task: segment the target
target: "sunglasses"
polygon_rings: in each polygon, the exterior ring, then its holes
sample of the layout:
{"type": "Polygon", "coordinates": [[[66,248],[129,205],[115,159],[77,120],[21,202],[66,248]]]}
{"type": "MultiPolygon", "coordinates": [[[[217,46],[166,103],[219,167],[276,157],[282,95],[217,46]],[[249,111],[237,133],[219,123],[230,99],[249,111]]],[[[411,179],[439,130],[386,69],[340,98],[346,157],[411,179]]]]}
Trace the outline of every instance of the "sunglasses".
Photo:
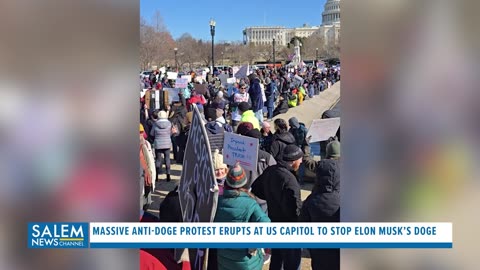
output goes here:
{"type": "Polygon", "coordinates": [[[242,87],[241,89],[245,90],[247,88],[242,87]]]}

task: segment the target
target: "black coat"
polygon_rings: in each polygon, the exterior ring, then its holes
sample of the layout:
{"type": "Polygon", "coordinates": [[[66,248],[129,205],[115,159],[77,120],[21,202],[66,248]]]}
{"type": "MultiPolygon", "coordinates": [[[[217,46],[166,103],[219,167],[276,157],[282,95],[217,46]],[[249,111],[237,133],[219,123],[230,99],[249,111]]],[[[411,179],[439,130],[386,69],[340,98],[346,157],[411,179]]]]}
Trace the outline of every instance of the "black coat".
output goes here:
{"type": "Polygon", "coordinates": [[[296,143],[295,137],[289,132],[284,132],[286,133],[275,133],[273,136],[273,140],[272,144],[270,148],[270,154],[274,157],[277,162],[282,161],[283,157],[283,151],[286,146],[291,144],[295,145],[296,143]]]}
{"type": "Polygon", "coordinates": [[[252,193],[254,194],[259,198],[267,201],[268,209],[268,214],[272,222],[295,222],[299,221],[300,212],[302,203],[301,201],[300,186],[294,174],[293,169],[289,165],[282,161],[273,166],[268,167],[257,179],[252,186],[252,193]]]}
{"type": "Polygon", "coordinates": [[[303,204],[301,215],[301,220],[305,222],[340,222],[340,177],[339,160],[327,159],[327,160],[323,160],[316,163],[316,181],[312,193],[307,198],[303,204]]]}

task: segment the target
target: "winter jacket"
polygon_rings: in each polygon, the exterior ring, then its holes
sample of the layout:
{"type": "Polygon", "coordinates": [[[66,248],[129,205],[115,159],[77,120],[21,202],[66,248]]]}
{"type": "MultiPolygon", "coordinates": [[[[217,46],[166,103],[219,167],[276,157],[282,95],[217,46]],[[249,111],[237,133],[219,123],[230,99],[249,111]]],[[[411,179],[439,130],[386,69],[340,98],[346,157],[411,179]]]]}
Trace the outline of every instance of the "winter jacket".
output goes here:
{"type": "MultiPolygon", "coordinates": [[[[261,209],[254,199],[244,192],[236,193],[239,191],[231,190],[224,190],[223,196],[219,196],[217,209],[214,222],[237,222],[241,223],[250,222],[270,222],[269,218],[261,209]]],[[[217,254],[218,270],[261,270],[263,266],[263,256],[260,249],[256,249],[256,254],[252,255],[250,251],[255,250],[253,246],[252,249],[245,248],[231,249],[218,249],[217,254]]]]}
{"type": "Polygon", "coordinates": [[[288,100],[288,104],[289,108],[292,108],[297,106],[298,102],[298,95],[296,94],[289,94],[288,100]]]}
{"type": "Polygon", "coordinates": [[[258,119],[256,117],[253,111],[252,110],[248,110],[242,114],[240,122],[250,122],[253,126],[255,128],[259,130],[260,130],[260,123],[258,119]]]}
{"type": "Polygon", "coordinates": [[[312,193],[308,196],[303,205],[301,215],[302,222],[340,222],[340,175],[339,161],[333,159],[321,160],[323,161],[316,162],[316,181],[312,193]]]}
{"type": "Polygon", "coordinates": [[[292,144],[296,144],[294,136],[290,133],[289,132],[285,132],[283,133],[275,133],[273,136],[273,140],[272,144],[270,148],[270,152],[277,162],[282,161],[283,159],[283,151],[286,146],[292,144]]]}
{"type": "Polygon", "coordinates": [[[260,84],[260,80],[258,78],[254,78],[251,83],[249,90],[249,94],[251,98],[252,102],[252,108],[253,112],[256,112],[263,109],[264,101],[263,102],[262,92],[260,84]]]}
{"type": "Polygon", "coordinates": [[[294,174],[295,173],[292,167],[284,161],[278,161],[277,165],[268,167],[261,176],[259,176],[252,186],[252,192],[259,198],[267,201],[268,209],[268,214],[272,222],[297,222],[299,219],[301,207],[302,206],[300,190],[300,186],[294,174]]]}
{"type": "Polygon", "coordinates": [[[262,130],[264,129],[260,130],[262,134],[262,138],[260,138],[260,143],[259,141],[260,147],[260,149],[266,151],[266,152],[270,153],[270,149],[273,142],[273,135],[270,131],[266,136],[263,135],[264,131],[262,130]]]}
{"type": "Polygon", "coordinates": [[[275,109],[274,112],[274,116],[278,116],[277,115],[286,113],[289,109],[289,106],[287,100],[282,100],[275,109]]]}
{"type": "Polygon", "coordinates": [[[221,124],[214,121],[210,121],[212,122],[208,122],[205,126],[210,145],[211,153],[215,152],[215,149],[217,149],[221,152],[222,152],[224,141],[224,129],[221,125],[221,124]]]}
{"type": "Polygon", "coordinates": [[[248,189],[263,172],[270,166],[276,165],[277,163],[271,154],[269,154],[269,153],[259,149],[258,155],[257,170],[255,171],[248,171],[248,175],[249,183],[246,188],[248,189]]]}
{"type": "Polygon", "coordinates": [[[178,185],[175,189],[168,193],[161,203],[159,208],[159,212],[160,222],[183,222],[182,214],[181,209],[178,190],[178,185]]]}
{"type": "Polygon", "coordinates": [[[151,130],[151,135],[155,137],[154,141],[154,145],[155,149],[169,149],[172,147],[171,142],[171,124],[169,120],[167,119],[159,119],[153,123],[153,127],[151,130]]]}
{"type": "Polygon", "coordinates": [[[294,136],[296,144],[299,147],[303,150],[305,146],[307,143],[306,138],[308,131],[304,124],[302,123],[298,123],[298,126],[292,126],[289,130],[290,133],[294,136]]]}

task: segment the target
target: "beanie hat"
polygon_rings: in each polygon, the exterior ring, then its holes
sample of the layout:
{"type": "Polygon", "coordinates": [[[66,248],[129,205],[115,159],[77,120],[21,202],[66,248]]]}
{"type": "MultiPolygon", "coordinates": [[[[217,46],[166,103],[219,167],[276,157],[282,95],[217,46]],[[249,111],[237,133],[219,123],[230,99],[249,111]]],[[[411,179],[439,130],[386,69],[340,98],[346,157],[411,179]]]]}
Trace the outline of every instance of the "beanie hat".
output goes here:
{"type": "Polygon", "coordinates": [[[237,134],[242,135],[246,135],[248,131],[249,131],[255,128],[253,128],[253,124],[249,122],[243,122],[239,124],[237,128],[237,134]]]}
{"type": "Polygon", "coordinates": [[[302,151],[298,146],[294,145],[287,145],[284,150],[283,153],[283,161],[288,161],[286,162],[295,161],[303,157],[303,155],[304,155],[302,151]]]}
{"type": "Polygon", "coordinates": [[[215,170],[220,169],[224,169],[228,168],[226,164],[224,164],[224,162],[223,155],[220,154],[218,149],[216,149],[213,155],[213,159],[214,167],[215,170]]]}
{"type": "Polygon", "coordinates": [[[234,188],[240,188],[246,185],[247,183],[247,176],[245,171],[238,162],[235,166],[230,169],[227,175],[226,182],[225,182],[229,187],[234,188]]]}
{"type": "Polygon", "coordinates": [[[141,124],[140,123],[139,130],[140,133],[145,131],[143,125],[141,124]]]}
{"type": "Polygon", "coordinates": [[[215,121],[217,118],[217,113],[215,108],[207,108],[206,113],[205,111],[205,115],[208,121],[208,119],[211,119],[213,121],[215,121]]]}
{"type": "Polygon", "coordinates": [[[250,106],[248,102],[242,102],[238,105],[238,109],[243,112],[245,112],[249,110],[250,108],[250,106]]]}
{"type": "Polygon", "coordinates": [[[158,115],[159,117],[159,119],[167,119],[168,117],[167,112],[166,112],[162,110],[163,111],[160,111],[158,115]]]}
{"type": "Polygon", "coordinates": [[[245,136],[253,138],[260,139],[262,136],[261,132],[257,129],[253,129],[249,131],[245,134],[245,136]]]}
{"type": "Polygon", "coordinates": [[[326,149],[326,154],[327,158],[336,158],[340,157],[340,142],[339,142],[335,139],[333,140],[327,144],[326,149]]]}

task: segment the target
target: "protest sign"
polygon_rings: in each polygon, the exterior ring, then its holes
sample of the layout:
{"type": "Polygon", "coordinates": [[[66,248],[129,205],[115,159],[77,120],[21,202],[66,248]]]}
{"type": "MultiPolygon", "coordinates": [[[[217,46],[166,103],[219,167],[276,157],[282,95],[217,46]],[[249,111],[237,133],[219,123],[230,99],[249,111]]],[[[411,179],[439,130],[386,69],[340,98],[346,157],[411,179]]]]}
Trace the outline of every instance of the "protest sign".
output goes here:
{"type": "Polygon", "coordinates": [[[227,80],[227,84],[234,84],[236,82],[236,78],[228,78],[227,80]]]}
{"type": "Polygon", "coordinates": [[[226,132],[224,139],[224,147],[223,149],[224,163],[228,165],[235,165],[236,162],[239,162],[242,167],[246,170],[253,171],[257,171],[258,154],[259,144],[259,140],[254,138],[243,136],[237,134],[226,132]]]}
{"type": "Polygon", "coordinates": [[[167,79],[172,80],[176,80],[178,76],[178,73],[176,72],[167,72],[167,79]]]}
{"type": "Polygon", "coordinates": [[[320,142],[328,140],[330,137],[334,137],[336,134],[340,125],[340,119],[338,116],[337,118],[321,119],[314,119],[308,131],[307,136],[307,137],[311,136],[310,143],[316,142],[320,142]]]}
{"type": "Polygon", "coordinates": [[[240,67],[236,66],[235,65],[232,69],[232,74],[234,74],[234,75],[239,71],[240,67]]]}
{"type": "Polygon", "coordinates": [[[206,84],[194,84],[194,89],[197,93],[198,94],[202,94],[202,95],[206,93],[208,89],[206,84]]]}
{"type": "Polygon", "coordinates": [[[246,78],[249,73],[249,66],[247,65],[243,65],[245,66],[241,66],[238,71],[234,74],[234,77],[241,79],[242,78],[246,78]]]}
{"type": "Polygon", "coordinates": [[[164,88],[165,91],[168,91],[168,100],[169,104],[172,104],[172,102],[176,102],[180,101],[179,96],[180,89],[178,88],[164,88]]]}
{"type": "Polygon", "coordinates": [[[186,88],[188,85],[188,79],[186,78],[177,78],[175,84],[175,88],[186,88]]]}
{"type": "Polygon", "coordinates": [[[220,79],[222,85],[226,86],[227,85],[228,75],[226,74],[221,74],[217,77],[220,79]]]}
{"type": "Polygon", "coordinates": [[[192,80],[192,76],[190,75],[182,75],[181,78],[186,79],[187,79],[187,82],[191,82],[192,80]]]}
{"type": "MultiPolygon", "coordinates": [[[[216,211],[218,198],[218,187],[215,176],[211,151],[205,126],[202,122],[200,113],[196,105],[193,103],[193,116],[185,151],[182,173],[178,190],[181,209],[182,211],[183,222],[213,222],[216,211]]],[[[191,267],[195,270],[206,270],[208,266],[208,250],[203,248],[189,249],[191,267]]],[[[179,248],[175,253],[175,257],[178,259],[184,250],[179,248]]]]}

